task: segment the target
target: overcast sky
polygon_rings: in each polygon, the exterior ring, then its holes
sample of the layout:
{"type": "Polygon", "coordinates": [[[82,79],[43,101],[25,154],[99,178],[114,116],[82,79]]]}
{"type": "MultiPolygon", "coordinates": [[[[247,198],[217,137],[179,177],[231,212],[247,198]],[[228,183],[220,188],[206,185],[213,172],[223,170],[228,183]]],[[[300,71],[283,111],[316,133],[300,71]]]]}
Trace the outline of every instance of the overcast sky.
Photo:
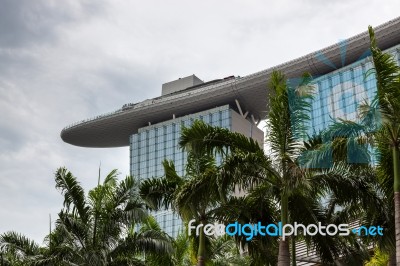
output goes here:
{"type": "Polygon", "coordinates": [[[193,74],[206,81],[233,75],[243,76],[287,61],[332,44],[366,30],[368,25],[376,26],[396,17],[400,6],[398,0],[378,1],[350,0],[292,0],[270,1],[256,0],[196,1],[180,0],[158,1],[114,0],[110,1],[0,0],[0,233],[10,230],[18,231],[41,243],[48,230],[48,213],[55,219],[62,205],[62,198],[54,186],[54,173],[58,167],[65,166],[77,176],[87,190],[96,185],[98,168],[101,161],[103,175],[117,167],[123,177],[129,173],[129,148],[93,149],[77,147],[64,143],[60,137],[60,132],[64,126],[76,121],[114,110],[129,102],[137,102],[160,95],[162,83],[193,74]]]}

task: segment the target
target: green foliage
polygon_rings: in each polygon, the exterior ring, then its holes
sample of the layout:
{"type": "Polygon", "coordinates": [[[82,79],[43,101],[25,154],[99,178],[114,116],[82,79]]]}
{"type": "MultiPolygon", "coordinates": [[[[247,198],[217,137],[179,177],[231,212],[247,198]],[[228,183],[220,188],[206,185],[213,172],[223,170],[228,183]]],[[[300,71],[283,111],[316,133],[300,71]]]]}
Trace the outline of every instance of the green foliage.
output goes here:
{"type": "Polygon", "coordinates": [[[26,237],[16,232],[7,232],[0,235],[0,265],[4,264],[5,265],[10,265],[19,266],[25,265],[28,260],[29,262],[29,257],[39,255],[41,251],[38,244],[34,242],[26,237]]]}
{"type": "Polygon", "coordinates": [[[55,175],[56,187],[64,197],[64,205],[58,216],[55,229],[45,239],[46,247],[42,248],[22,235],[12,232],[1,235],[0,240],[0,252],[6,254],[6,260],[13,265],[60,265],[144,265],[143,255],[151,256],[155,254],[162,255],[171,253],[173,249],[170,238],[155,225],[153,220],[148,216],[145,207],[138,194],[138,183],[133,177],[129,176],[118,182],[116,170],[111,171],[100,185],[100,178],[99,184],[86,195],[76,178],[66,168],[59,168],[55,175]],[[139,231],[135,229],[138,224],[144,224],[139,231]]]}
{"type": "Polygon", "coordinates": [[[364,266],[387,266],[389,261],[389,256],[388,254],[383,252],[379,249],[375,249],[373,257],[371,259],[364,263],[364,266]]]}
{"type": "Polygon", "coordinates": [[[400,106],[400,68],[391,54],[384,53],[378,48],[375,37],[375,33],[370,25],[369,29],[370,41],[370,46],[374,67],[369,74],[374,74],[377,82],[377,96],[376,100],[378,101],[380,111],[384,124],[390,125],[393,130],[392,135],[394,141],[398,141],[398,129],[400,122],[400,117],[398,113],[400,106]],[[397,128],[393,128],[394,125],[397,128]]]}

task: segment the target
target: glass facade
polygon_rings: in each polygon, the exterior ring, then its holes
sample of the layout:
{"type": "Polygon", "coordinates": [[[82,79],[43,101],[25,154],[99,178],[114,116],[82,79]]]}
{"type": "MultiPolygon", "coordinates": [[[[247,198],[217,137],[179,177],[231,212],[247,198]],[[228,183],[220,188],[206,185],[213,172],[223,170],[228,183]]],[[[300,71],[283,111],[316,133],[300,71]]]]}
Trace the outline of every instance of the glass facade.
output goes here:
{"type": "MultiPolygon", "coordinates": [[[[161,177],[165,174],[161,163],[165,159],[174,161],[177,172],[181,176],[185,175],[185,170],[186,154],[178,146],[182,126],[189,127],[195,120],[199,119],[210,125],[226,128],[231,130],[232,124],[231,111],[228,104],[224,106],[189,115],[141,128],[138,133],[130,136],[130,170],[132,175],[140,179],[145,179],[153,177],[161,177]]],[[[162,229],[172,237],[176,237],[182,225],[182,222],[177,215],[170,210],[154,212],[153,214],[162,229]]]]}
{"type": "MultiPolygon", "coordinates": [[[[375,76],[372,70],[373,66],[372,58],[368,57],[350,65],[331,72],[327,74],[314,79],[314,98],[312,101],[311,118],[309,122],[307,135],[317,134],[331,125],[335,120],[340,119],[348,120],[356,122],[360,122],[358,116],[359,105],[366,101],[369,103],[374,99],[377,89],[375,76]]],[[[362,156],[356,151],[348,150],[347,160],[351,163],[368,163],[368,158],[362,156]]],[[[391,54],[400,66],[400,45],[387,49],[385,52],[391,54]]],[[[372,147],[368,147],[369,152],[373,156],[369,157],[370,163],[375,164],[377,158],[375,154],[376,150],[372,147]]],[[[322,168],[329,167],[332,163],[327,161],[321,166],[322,168]]]]}
{"type": "MultiPolygon", "coordinates": [[[[326,128],[332,123],[334,119],[340,118],[353,121],[357,121],[357,113],[358,107],[362,102],[366,100],[370,102],[373,98],[376,92],[376,79],[372,72],[367,73],[373,66],[370,56],[365,59],[322,76],[315,79],[314,94],[314,99],[312,103],[312,111],[308,134],[317,133],[326,128]]],[[[385,52],[392,54],[400,65],[400,46],[395,46],[385,52]]]]}

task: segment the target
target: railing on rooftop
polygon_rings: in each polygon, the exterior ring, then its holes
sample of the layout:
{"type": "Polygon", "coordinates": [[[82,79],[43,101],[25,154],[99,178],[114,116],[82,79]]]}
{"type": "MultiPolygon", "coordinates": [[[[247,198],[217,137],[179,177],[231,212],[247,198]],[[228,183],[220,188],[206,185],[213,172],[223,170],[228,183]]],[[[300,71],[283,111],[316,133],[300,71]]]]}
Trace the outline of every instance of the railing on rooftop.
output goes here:
{"type": "Polygon", "coordinates": [[[75,122],[65,127],[62,131],[64,131],[80,125],[89,123],[93,121],[105,118],[131,110],[137,109],[151,105],[156,103],[160,103],[165,101],[177,99],[186,97],[197,92],[206,91],[232,83],[241,77],[236,77],[238,78],[232,79],[224,80],[216,84],[210,84],[210,85],[193,90],[187,91],[189,92],[182,91],[179,93],[169,95],[161,96],[156,97],[151,99],[147,99],[141,102],[137,103],[131,103],[125,104],[119,109],[115,111],[110,112],[99,115],[86,119],[75,122]]]}

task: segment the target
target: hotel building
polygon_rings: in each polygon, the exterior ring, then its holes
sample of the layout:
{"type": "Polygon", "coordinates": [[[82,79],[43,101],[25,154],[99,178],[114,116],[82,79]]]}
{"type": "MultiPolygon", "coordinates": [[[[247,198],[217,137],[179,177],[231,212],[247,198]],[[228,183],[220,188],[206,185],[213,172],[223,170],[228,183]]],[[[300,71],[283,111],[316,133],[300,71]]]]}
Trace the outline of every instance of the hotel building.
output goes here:
{"type": "MultiPolygon", "coordinates": [[[[376,82],[373,75],[365,77],[372,64],[369,51],[369,37],[367,31],[346,40],[274,67],[242,77],[238,76],[204,82],[194,75],[164,84],[161,96],[136,103],[126,104],[114,112],[81,121],[64,128],[61,133],[61,137],[65,142],[82,147],[115,147],[130,146],[131,173],[140,178],[148,178],[154,176],[162,176],[163,172],[161,162],[164,158],[174,160],[179,174],[184,174],[185,154],[177,147],[181,126],[190,126],[193,120],[200,119],[212,125],[224,127],[254,138],[262,143],[264,134],[256,126],[268,113],[268,84],[270,75],[274,69],[281,71],[289,78],[299,78],[307,71],[315,77],[315,98],[313,102],[312,117],[310,124],[310,133],[316,132],[329,126],[333,118],[340,118],[355,120],[358,105],[365,99],[371,99],[376,91],[376,82]]],[[[374,28],[378,46],[393,55],[400,64],[400,17],[374,28]]],[[[182,223],[169,210],[155,214],[163,229],[174,236],[182,223]]],[[[318,258],[307,252],[305,245],[297,248],[298,265],[311,265],[318,262],[318,258]]]]}

